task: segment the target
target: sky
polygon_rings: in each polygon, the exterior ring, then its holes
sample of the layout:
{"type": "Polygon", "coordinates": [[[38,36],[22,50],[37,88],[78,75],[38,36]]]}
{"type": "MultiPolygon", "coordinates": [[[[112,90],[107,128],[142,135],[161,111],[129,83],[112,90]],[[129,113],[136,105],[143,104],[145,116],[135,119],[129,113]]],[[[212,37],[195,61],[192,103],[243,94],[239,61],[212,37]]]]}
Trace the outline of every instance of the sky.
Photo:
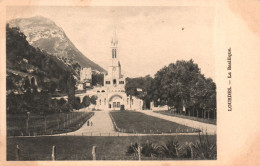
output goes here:
{"type": "Polygon", "coordinates": [[[118,51],[122,69],[126,76],[135,77],[148,75],[152,76],[161,68],[179,60],[188,60],[192,59],[198,64],[201,69],[202,74],[215,80],[215,57],[213,47],[215,10],[211,7],[191,7],[187,6],[165,7],[95,7],[32,7],[7,7],[7,20],[18,18],[25,18],[40,15],[48,18],[54,21],[57,25],[63,29],[68,37],[81,52],[90,59],[104,68],[107,69],[110,64],[111,53],[110,48],[110,42],[114,31],[116,31],[118,40],[118,51]]]}

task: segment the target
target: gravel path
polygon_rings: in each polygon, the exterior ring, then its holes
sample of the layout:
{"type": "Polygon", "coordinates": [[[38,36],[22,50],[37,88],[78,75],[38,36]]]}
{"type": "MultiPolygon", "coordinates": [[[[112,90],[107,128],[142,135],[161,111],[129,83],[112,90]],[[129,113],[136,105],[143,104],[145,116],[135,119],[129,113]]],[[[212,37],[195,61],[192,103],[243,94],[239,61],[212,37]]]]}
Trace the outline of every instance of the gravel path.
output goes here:
{"type": "Polygon", "coordinates": [[[216,134],[217,130],[217,126],[216,125],[204,123],[188,119],[181,118],[167,115],[165,115],[151,111],[152,110],[141,110],[138,112],[141,112],[148,115],[160,118],[166,120],[170,121],[183,125],[191,127],[202,130],[204,132],[206,131],[208,134],[213,135],[211,134],[216,134]]]}
{"type": "MultiPolygon", "coordinates": [[[[113,123],[109,115],[109,111],[95,111],[95,113],[93,117],[89,119],[90,125],[92,121],[92,126],[85,123],[79,130],[72,132],[68,133],[60,134],[59,135],[84,136],[140,136],[155,135],[159,135],[157,134],[142,134],[126,133],[118,132],[114,130],[113,123]]],[[[140,112],[148,115],[153,116],[170,121],[171,121],[184,125],[191,127],[198,128],[202,130],[203,130],[207,129],[207,133],[210,134],[215,134],[216,128],[216,126],[214,125],[207,124],[190,120],[186,119],[178,118],[160,114],[159,113],[155,113],[151,111],[140,111],[140,112]]],[[[197,135],[197,133],[164,133],[162,134],[158,134],[161,135],[197,135]]]]}
{"type": "Polygon", "coordinates": [[[100,133],[106,135],[110,135],[108,134],[115,135],[116,135],[116,132],[114,130],[113,124],[108,111],[95,111],[95,114],[88,120],[89,122],[90,123],[86,122],[79,130],[65,134],[61,134],[64,135],[74,135],[78,136],[83,134],[84,135],[100,136],[100,133]],[[91,124],[92,122],[92,126],[91,124]]]}
{"type": "MultiPolygon", "coordinates": [[[[197,135],[197,133],[174,133],[152,134],[144,134],[124,133],[115,131],[114,128],[113,123],[110,117],[109,112],[110,111],[95,111],[95,114],[89,119],[89,123],[86,122],[81,128],[76,131],[67,133],[51,135],[44,135],[47,136],[99,136],[139,136],[158,135],[197,135]],[[91,124],[92,121],[92,126],[91,124]]],[[[208,124],[186,119],[160,114],[149,110],[141,110],[143,111],[138,111],[145,114],[163,119],[174,122],[191,127],[203,130],[204,131],[208,130],[207,131],[208,134],[216,134],[216,125],[208,124]]],[[[83,111],[87,111],[85,110],[80,110],[83,111]]],[[[40,136],[35,136],[38,137],[42,137],[40,136]]]]}

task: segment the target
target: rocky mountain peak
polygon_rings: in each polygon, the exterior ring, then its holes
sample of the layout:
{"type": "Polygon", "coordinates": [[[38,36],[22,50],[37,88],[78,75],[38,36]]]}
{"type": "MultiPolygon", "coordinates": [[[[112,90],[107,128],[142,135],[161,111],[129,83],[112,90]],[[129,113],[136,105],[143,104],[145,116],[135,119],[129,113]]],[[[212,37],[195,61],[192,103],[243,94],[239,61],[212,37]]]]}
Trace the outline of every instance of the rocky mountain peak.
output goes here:
{"type": "Polygon", "coordinates": [[[56,25],[54,21],[45,17],[41,16],[35,16],[28,18],[20,18],[12,20],[8,22],[10,27],[19,27],[21,31],[25,34],[27,41],[33,46],[40,49],[45,51],[55,56],[59,59],[63,61],[67,65],[72,65],[76,63],[80,64],[81,67],[90,67],[94,70],[100,71],[101,72],[105,72],[105,70],[97,64],[92,61],[82,54],[74,45],[69,39],[66,35],[62,28],[56,25]]]}

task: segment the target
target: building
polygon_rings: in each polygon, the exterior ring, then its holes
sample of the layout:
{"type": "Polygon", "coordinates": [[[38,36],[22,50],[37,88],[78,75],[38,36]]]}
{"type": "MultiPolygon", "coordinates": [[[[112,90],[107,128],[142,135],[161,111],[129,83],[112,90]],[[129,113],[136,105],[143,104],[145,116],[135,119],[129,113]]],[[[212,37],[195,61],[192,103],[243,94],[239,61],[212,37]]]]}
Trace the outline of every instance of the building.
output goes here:
{"type": "Polygon", "coordinates": [[[90,68],[82,68],[80,72],[80,80],[77,86],[78,91],[79,90],[83,90],[87,88],[85,87],[89,87],[91,86],[92,78],[92,69],[90,68]]]}
{"type": "Polygon", "coordinates": [[[142,100],[132,96],[127,96],[125,92],[125,78],[121,72],[121,65],[119,60],[118,49],[118,42],[115,32],[114,34],[111,41],[111,65],[110,65],[108,70],[108,74],[104,76],[104,86],[96,87],[91,91],[87,92],[91,95],[97,95],[98,99],[97,100],[96,109],[111,110],[118,110],[123,109],[134,110],[138,110],[142,109],[143,105],[143,101],[142,100]]]}
{"type": "Polygon", "coordinates": [[[83,83],[78,83],[77,85],[77,89],[80,90],[84,90],[84,86],[83,83]]]}
{"type": "Polygon", "coordinates": [[[91,68],[82,68],[80,72],[80,82],[86,82],[89,81],[87,82],[91,81],[92,77],[92,72],[91,68]]]}

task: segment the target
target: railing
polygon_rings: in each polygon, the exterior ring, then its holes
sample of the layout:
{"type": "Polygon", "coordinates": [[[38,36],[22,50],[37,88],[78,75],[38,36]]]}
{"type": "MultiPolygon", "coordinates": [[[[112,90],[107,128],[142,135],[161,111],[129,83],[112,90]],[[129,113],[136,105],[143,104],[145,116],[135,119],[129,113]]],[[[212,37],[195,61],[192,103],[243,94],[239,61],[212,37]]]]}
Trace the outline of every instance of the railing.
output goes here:
{"type": "MultiPolygon", "coordinates": [[[[25,151],[21,148],[20,149],[19,145],[16,145],[15,152],[13,155],[14,159],[14,160],[19,161],[31,160],[30,155],[29,153],[25,151]]],[[[55,145],[53,145],[50,150],[51,153],[49,155],[49,160],[53,160],[53,161],[57,159],[57,149],[55,145]]],[[[92,149],[91,154],[92,152],[92,160],[96,160],[96,146],[93,146],[92,149]]]]}
{"type": "Polygon", "coordinates": [[[167,131],[153,130],[149,129],[151,130],[145,130],[141,132],[139,131],[137,131],[133,129],[129,129],[119,128],[116,123],[113,117],[109,111],[109,113],[110,117],[112,121],[115,131],[121,132],[124,133],[142,134],[161,134],[178,133],[197,133],[203,131],[203,129],[198,129],[198,127],[196,127],[189,129],[179,129],[181,128],[174,129],[170,129],[167,131]]]}
{"type": "Polygon", "coordinates": [[[25,129],[22,125],[20,129],[8,130],[8,127],[7,130],[7,135],[10,136],[30,136],[49,135],[58,134],[62,133],[71,132],[76,130],[82,127],[94,114],[94,112],[89,112],[91,113],[77,113],[65,114],[60,116],[55,119],[48,119],[48,117],[44,118],[40,117],[34,121],[32,118],[30,121],[30,128],[25,129]]]}

